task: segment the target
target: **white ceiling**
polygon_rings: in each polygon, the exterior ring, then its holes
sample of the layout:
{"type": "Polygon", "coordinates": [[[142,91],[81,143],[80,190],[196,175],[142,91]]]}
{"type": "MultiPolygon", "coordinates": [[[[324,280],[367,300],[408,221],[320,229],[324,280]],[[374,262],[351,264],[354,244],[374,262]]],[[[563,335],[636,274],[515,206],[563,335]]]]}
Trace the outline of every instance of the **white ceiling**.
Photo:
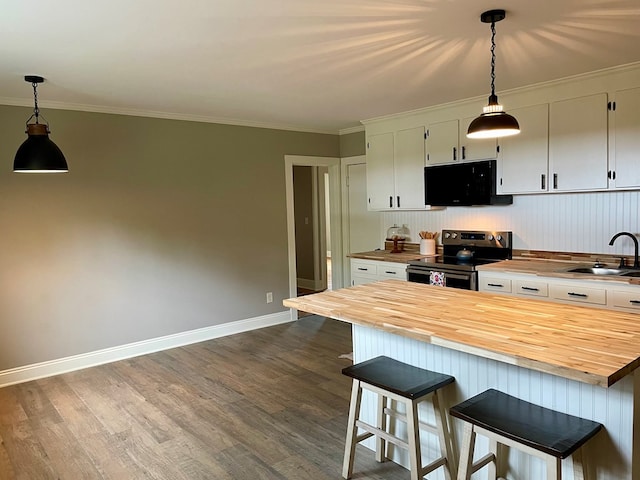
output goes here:
{"type": "Polygon", "coordinates": [[[32,105],[32,89],[23,79],[24,74],[43,75],[47,82],[38,89],[41,107],[115,112],[329,132],[333,133],[359,125],[360,120],[419,108],[489,93],[490,27],[479,20],[480,13],[491,8],[506,8],[508,17],[497,25],[496,90],[500,91],[640,60],[640,0],[415,0],[14,0],[4,2],[0,19],[0,104],[32,105]]]}

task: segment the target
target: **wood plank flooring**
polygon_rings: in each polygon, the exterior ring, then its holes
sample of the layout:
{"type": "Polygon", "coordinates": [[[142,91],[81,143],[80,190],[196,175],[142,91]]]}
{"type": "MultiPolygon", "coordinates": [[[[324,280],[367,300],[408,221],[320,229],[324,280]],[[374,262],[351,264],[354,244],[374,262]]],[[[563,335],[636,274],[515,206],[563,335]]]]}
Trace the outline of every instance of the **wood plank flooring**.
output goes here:
{"type": "MultiPolygon", "coordinates": [[[[294,479],[315,480],[340,478],[351,381],[340,372],[350,362],[338,356],[351,351],[351,325],[313,315],[291,323],[240,334],[0,389],[0,480],[154,479],[158,480],[241,479],[294,479]]],[[[390,462],[376,463],[372,451],[358,446],[354,479],[390,480],[409,479],[409,471],[390,462]]]]}

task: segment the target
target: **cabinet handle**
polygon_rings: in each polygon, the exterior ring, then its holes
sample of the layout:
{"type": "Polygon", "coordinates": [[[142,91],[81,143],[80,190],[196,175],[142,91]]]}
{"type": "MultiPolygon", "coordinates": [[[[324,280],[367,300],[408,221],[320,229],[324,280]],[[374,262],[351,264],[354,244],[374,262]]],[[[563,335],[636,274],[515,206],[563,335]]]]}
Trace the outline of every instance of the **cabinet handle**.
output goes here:
{"type": "Polygon", "coordinates": [[[490,283],[486,284],[491,287],[505,288],[504,287],[504,285],[500,284],[490,283]]]}
{"type": "Polygon", "coordinates": [[[401,204],[400,206],[400,196],[397,196],[397,208],[400,208],[401,204]]]}
{"type": "Polygon", "coordinates": [[[368,271],[368,268],[358,267],[358,270],[361,271],[368,271]]]}
{"type": "Polygon", "coordinates": [[[462,156],[462,160],[465,160],[466,158],[466,147],[464,146],[463,145],[461,150],[462,156]]]}
{"type": "Polygon", "coordinates": [[[588,298],[588,296],[587,294],[583,294],[574,292],[568,292],[569,297],[570,296],[582,298],[588,298]]]}
{"type": "Polygon", "coordinates": [[[553,176],[553,188],[556,189],[558,188],[558,177],[557,173],[554,173],[553,176]]]}
{"type": "Polygon", "coordinates": [[[390,274],[395,275],[398,273],[394,271],[385,271],[386,274],[390,274]]]}
{"type": "Polygon", "coordinates": [[[521,286],[521,289],[527,291],[532,291],[539,292],[539,289],[534,287],[521,286]]]}
{"type": "Polygon", "coordinates": [[[631,300],[629,301],[632,305],[636,306],[640,305],[640,300],[631,300]]]}
{"type": "Polygon", "coordinates": [[[392,199],[393,201],[392,196],[390,196],[389,207],[392,208],[393,206],[392,199]]]}
{"type": "Polygon", "coordinates": [[[545,174],[541,174],[541,190],[545,190],[546,188],[546,176],[545,174]]]}
{"type": "Polygon", "coordinates": [[[456,161],[457,159],[457,148],[455,147],[453,147],[453,160],[456,161]]]}

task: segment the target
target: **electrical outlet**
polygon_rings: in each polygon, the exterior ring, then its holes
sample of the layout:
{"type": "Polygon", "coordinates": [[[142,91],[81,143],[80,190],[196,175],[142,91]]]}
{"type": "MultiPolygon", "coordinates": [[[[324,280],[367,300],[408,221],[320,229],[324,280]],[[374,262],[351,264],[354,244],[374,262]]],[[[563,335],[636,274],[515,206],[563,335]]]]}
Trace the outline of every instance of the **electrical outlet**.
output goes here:
{"type": "Polygon", "coordinates": [[[266,303],[272,303],[273,301],[273,293],[271,292],[267,292],[266,295],[266,303]]]}

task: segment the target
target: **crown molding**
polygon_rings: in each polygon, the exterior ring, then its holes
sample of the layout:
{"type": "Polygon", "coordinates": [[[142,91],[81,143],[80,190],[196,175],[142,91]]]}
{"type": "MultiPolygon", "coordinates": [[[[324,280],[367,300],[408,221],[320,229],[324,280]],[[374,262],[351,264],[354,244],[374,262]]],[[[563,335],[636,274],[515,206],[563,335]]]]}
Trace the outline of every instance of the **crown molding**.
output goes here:
{"type": "Polygon", "coordinates": [[[357,125],[359,126],[350,127],[342,129],[339,130],[338,134],[341,135],[345,135],[353,133],[365,131],[365,129],[364,125],[357,125]]]}
{"type": "MultiPolygon", "coordinates": [[[[95,113],[141,117],[218,124],[300,132],[336,135],[340,133],[335,130],[326,130],[290,125],[265,122],[250,121],[224,117],[218,117],[166,112],[113,107],[102,106],[51,101],[39,101],[39,106],[44,108],[95,113]]],[[[5,97],[0,97],[0,105],[27,107],[33,107],[33,99],[24,99],[5,97]]]]}

